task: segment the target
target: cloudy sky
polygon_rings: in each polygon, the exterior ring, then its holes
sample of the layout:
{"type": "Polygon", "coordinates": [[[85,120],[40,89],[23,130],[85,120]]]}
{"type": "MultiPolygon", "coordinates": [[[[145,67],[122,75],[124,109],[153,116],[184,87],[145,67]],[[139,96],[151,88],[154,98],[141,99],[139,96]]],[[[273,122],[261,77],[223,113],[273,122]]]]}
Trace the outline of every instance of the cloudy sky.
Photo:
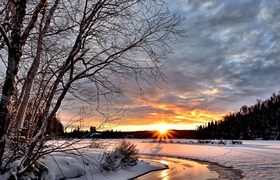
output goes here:
{"type": "MultiPolygon", "coordinates": [[[[144,86],[146,102],[140,98],[138,92],[129,91],[123,101],[126,111],[124,119],[119,127],[122,130],[130,130],[134,129],[143,130],[154,128],[153,124],[163,123],[168,124],[170,128],[185,129],[193,129],[199,124],[212,120],[217,120],[227,113],[237,111],[244,105],[253,105],[258,98],[264,100],[280,90],[280,3],[278,0],[273,1],[249,0],[244,1],[220,0],[207,1],[189,0],[169,0],[169,6],[170,10],[178,12],[185,17],[185,26],[188,37],[182,40],[182,42],[174,45],[174,53],[169,56],[170,60],[166,64],[167,69],[163,71],[167,77],[167,82],[161,84],[161,88],[151,85],[144,86]]],[[[93,118],[92,122],[99,118],[93,118]]]]}

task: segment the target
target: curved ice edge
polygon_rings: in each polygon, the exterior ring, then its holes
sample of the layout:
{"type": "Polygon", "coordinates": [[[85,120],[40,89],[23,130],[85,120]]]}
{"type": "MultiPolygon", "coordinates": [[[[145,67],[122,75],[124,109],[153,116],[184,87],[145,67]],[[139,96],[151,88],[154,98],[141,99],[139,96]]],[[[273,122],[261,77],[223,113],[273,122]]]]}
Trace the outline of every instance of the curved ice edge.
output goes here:
{"type": "MultiPolygon", "coordinates": [[[[187,157],[181,156],[163,155],[157,155],[145,153],[139,153],[140,157],[142,155],[153,156],[166,157],[182,159],[193,161],[201,164],[205,164],[209,166],[207,168],[212,171],[216,171],[219,175],[219,176],[223,176],[223,172],[222,174],[221,170],[229,170],[233,172],[236,176],[239,176],[239,179],[242,179],[246,177],[242,174],[244,173],[242,170],[234,168],[235,167],[229,166],[225,166],[220,164],[216,162],[213,162],[205,160],[195,159],[187,157]],[[213,170],[213,166],[216,166],[220,168],[218,169],[213,170]]],[[[165,169],[153,170],[148,172],[140,175],[138,176],[137,177],[139,177],[143,175],[147,174],[151,172],[163,170],[169,168],[163,168],[165,169]]],[[[131,178],[127,180],[132,180],[133,178],[131,178]]]]}
{"type": "Polygon", "coordinates": [[[169,169],[169,166],[165,164],[158,162],[156,162],[164,165],[165,165],[165,168],[163,168],[152,170],[146,172],[136,176],[132,178],[126,179],[129,180],[133,180],[134,179],[142,176],[148,174],[152,172],[166,170],[164,169],[169,169]]]}

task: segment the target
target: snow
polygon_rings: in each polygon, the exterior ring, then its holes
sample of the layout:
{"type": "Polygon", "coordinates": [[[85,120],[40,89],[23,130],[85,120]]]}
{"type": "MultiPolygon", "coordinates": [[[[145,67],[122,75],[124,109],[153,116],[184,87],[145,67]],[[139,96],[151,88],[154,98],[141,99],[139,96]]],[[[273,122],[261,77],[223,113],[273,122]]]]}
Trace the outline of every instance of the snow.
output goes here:
{"type": "MultiPolygon", "coordinates": [[[[214,162],[227,167],[231,167],[243,171],[244,179],[256,180],[271,179],[279,179],[280,169],[280,141],[242,141],[243,145],[233,145],[226,142],[226,145],[216,144],[197,144],[195,140],[172,140],[172,142],[152,142],[152,140],[144,139],[129,139],[136,144],[140,154],[147,155],[167,156],[184,158],[214,162]],[[195,142],[193,144],[187,143],[191,141],[195,142]]],[[[136,166],[111,172],[99,171],[98,164],[100,159],[101,151],[94,148],[88,148],[82,152],[84,156],[79,156],[79,154],[66,154],[62,152],[58,153],[53,153],[40,160],[47,166],[48,170],[45,175],[45,179],[52,180],[60,179],[66,176],[66,179],[77,180],[91,179],[100,180],[114,179],[115,180],[122,180],[129,179],[153,170],[163,169],[164,165],[159,163],[140,160],[136,166]]],[[[83,141],[83,143],[87,143],[90,141],[83,141]]]]}
{"type": "MultiPolygon", "coordinates": [[[[59,153],[52,153],[51,155],[47,155],[44,159],[40,159],[45,165],[48,169],[48,173],[45,175],[45,179],[50,180],[56,180],[66,178],[66,179],[77,180],[91,179],[100,180],[109,180],[107,179],[122,180],[129,179],[148,172],[155,170],[160,170],[165,168],[165,165],[155,162],[146,162],[142,160],[138,161],[137,166],[130,167],[116,171],[117,172],[111,171],[113,172],[100,171],[99,164],[102,152],[100,150],[93,148],[89,148],[84,150],[79,150],[79,153],[74,151],[71,153],[57,152],[59,153]]],[[[84,143],[81,143],[75,146],[77,148],[80,146],[84,146],[84,143]]],[[[83,141],[86,143],[89,141],[83,141]]],[[[114,142],[110,144],[115,144],[114,142]]]]}
{"type": "MultiPolygon", "coordinates": [[[[176,157],[193,159],[214,162],[227,167],[232,167],[243,171],[244,179],[260,180],[267,179],[279,179],[280,169],[280,141],[242,141],[243,145],[236,145],[228,144],[224,145],[216,144],[196,144],[196,141],[192,140],[175,140],[171,143],[164,143],[152,142],[152,140],[131,139],[136,144],[140,154],[151,155],[155,155],[176,157]],[[185,142],[194,142],[194,144],[187,143],[185,142]]],[[[152,170],[160,169],[164,168],[164,166],[155,162],[148,162],[140,161],[136,166],[114,172],[100,172],[97,167],[92,164],[88,165],[83,165],[84,160],[72,155],[52,154],[52,156],[56,159],[56,163],[54,163],[53,158],[49,157],[43,160],[49,169],[49,173],[46,179],[54,180],[63,176],[61,172],[68,178],[74,178],[70,180],[92,179],[103,180],[107,179],[122,180],[128,179],[152,170]],[[57,165],[57,164],[60,164],[60,170],[57,165]]],[[[96,149],[87,149],[86,153],[90,160],[96,162],[95,164],[98,164],[98,158],[101,152],[96,149]]]]}
{"type": "Polygon", "coordinates": [[[165,167],[164,165],[159,163],[153,162],[148,162],[140,161],[137,166],[132,167],[125,169],[120,170],[116,172],[110,172],[107,174],[103,174],[99,173],[92,175],[94,176],[88,175],[87,175],[86,179],[85,176],[71,179],[72,180],[78,180],[91,179],[93,176],[93,179],[98,180],[120,180],[124,180],[132,178],[145,173],[155,170],[164,169],[165,167]]]}
{"type": "MultiPolygon", "coordinates": [[[[244,145],[211,145],[197,144],[175,143],[151,143],[147,140],[134,140],[141,154],[155,155],[177,157],[193,159],[202,160],[211,162],[215,162],[221,165],[234,168],[239,169],[243,171],[244,179],[260,180],[267,179],[279,179],[280,169],[280,141],[242,141],[244,145]]],[[[188,142],[185,140],[178,140],[183,141],[188,142]]]]}

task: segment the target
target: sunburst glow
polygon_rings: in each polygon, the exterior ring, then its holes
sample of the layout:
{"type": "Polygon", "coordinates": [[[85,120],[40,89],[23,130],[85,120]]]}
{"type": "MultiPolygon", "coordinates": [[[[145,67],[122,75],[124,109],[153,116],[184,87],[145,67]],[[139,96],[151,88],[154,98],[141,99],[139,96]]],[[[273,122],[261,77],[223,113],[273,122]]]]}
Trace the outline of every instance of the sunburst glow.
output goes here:
{"type": "Polygon", "coordinates": [[[162,134],[166,133],[167,132],[169,127],[167,126],[169,125],[163,124],[158,124],[160,125],[155,125],[155,129],[157,130],[162,134]]]}

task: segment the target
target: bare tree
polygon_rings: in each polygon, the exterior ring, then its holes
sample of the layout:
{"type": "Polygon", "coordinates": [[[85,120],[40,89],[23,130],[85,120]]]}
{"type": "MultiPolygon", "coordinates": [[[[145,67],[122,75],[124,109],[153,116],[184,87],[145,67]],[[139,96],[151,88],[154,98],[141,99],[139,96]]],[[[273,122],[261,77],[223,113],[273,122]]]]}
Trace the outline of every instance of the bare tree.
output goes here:
{"type": "Polygon", "coordinates": [[[44,144],[47,140],[45,134],[48,123],[57,112],[68,92],[78,98],[82,98],[79,94],[80,84],[87,84],[91,90],[88,96],[92,96],[97,104],[97,111],[101,97],[110,102],[125,91],[125,80],[134,79],[141,90],[139,80],[149,81],[153,79],[156,83],[165,77],[161,71],[167,58],[167,54],[172,52],[171,43],[176,43],[179,37],[185,37],[185,31],[180,28],[183,19],[179,16],[170,12],[164,2],[159,0],[74,0],[0,0],[1,7],[0,12],[1,51],[7,51],[7,56],[4,62],[7,66],[5,80],[2,90],[0,106],[0,164],[2,171],[5,171],[10,158],[5,155],[6,143],[15,133],[22,133],[23,121],[31,126],[36,123],[36,114],[42,113],[44,121],[37,134],[29,133],[25,144],[26,148],[19,156],[24,156],[18,174],[22,174],[31,167],[42,154],[44,150],[44,144]]]}

